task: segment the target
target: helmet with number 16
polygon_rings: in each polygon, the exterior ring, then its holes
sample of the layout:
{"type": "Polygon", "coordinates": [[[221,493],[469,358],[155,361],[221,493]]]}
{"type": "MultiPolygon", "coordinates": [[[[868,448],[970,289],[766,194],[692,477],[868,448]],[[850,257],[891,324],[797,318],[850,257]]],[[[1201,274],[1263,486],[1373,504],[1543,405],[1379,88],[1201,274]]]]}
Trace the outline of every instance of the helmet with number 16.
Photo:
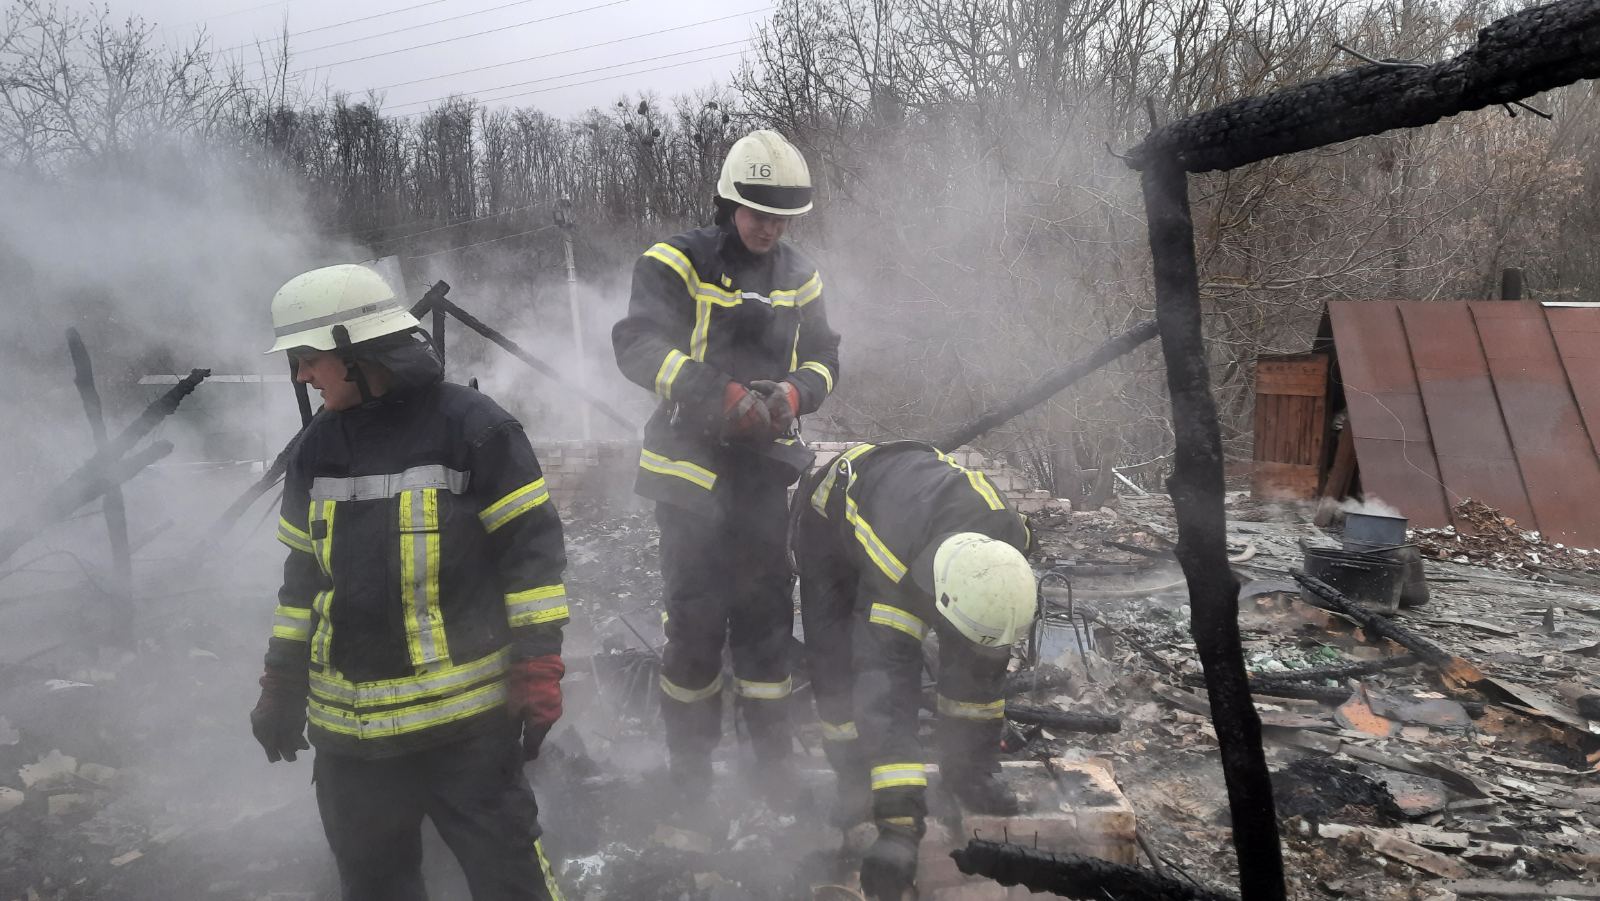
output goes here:
{"type": "Polygon", "coordinates": [[[808,166],[800,151],[775,130],[756,130],[739,140],[731,148],[722,168],[716,194],[723,200],[775,216],[797,216],[812,210],[812,184],[808,166]]]}

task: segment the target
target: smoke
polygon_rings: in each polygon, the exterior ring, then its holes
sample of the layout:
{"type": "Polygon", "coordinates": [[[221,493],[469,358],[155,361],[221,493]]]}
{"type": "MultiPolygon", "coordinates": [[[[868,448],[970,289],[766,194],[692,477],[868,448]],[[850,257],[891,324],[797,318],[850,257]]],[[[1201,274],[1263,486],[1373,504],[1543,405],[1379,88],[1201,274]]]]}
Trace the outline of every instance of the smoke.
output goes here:
{"type": "MultiPolygon", "coordinates": [[[[133,837],[169,828],[191,834],[183,853],[203,854],[272,818],[305,835],[317,835],[308,791],[309,765],[266,767],[245,722],[270,624],[283,550],[272,540],[273,494],[264,499],[227,535],[213,529],[220,515],[296,431],[298,420],[282,355],[262,355],[271,340],[270,298],[284,280],[319,265],[363,259],[362,249],[323,237],[299,190],[261,166],[220,153],[196,151],[75,169],[52,178],[0,173],[0,279],[7,305],[0,366],[6,389],[0,400],[9,428],[0,439],[7,464],[0,486],[8,527],[95,452],[63,337],[70,326],[79,330],[92,358],[108,431],[113,437],[169,385],[158,378],[209,367],[217,376],[199,387],[147,440],[171,440],[177,450],[123,486],[134,564],[131,584],[115,578],[98,500],[59,526],[26,518],[33,539],[0,567],[0,677],[0,708],[21,737],[8,751],[23,763],[54,750],[119,772],[117,791],[93,795],[93,820],[133,837]],[[107,631],[121,605],[132,605],[131,628],[118,634],[107,631]],[[83,683],[70,691],[50,689],[54,677],[83,683]]],[[[0,871],[17,878],[78,868],[50,854],[72,842],[70,828],[41,820],[30,855],[0,854],[0,871]]],[[[10,815],[16,829],[43,812],[28,806],[10,815]]]]}
{"type": "Polygon", "coordinates": [[[1374,496],[1359,501],[1353,498],[1346,499],[1340,503],[1339,508],[1340,512],[1346,514],[1359,514],[1399,518],[1405,517],[1396,507],[1374,496]]]}

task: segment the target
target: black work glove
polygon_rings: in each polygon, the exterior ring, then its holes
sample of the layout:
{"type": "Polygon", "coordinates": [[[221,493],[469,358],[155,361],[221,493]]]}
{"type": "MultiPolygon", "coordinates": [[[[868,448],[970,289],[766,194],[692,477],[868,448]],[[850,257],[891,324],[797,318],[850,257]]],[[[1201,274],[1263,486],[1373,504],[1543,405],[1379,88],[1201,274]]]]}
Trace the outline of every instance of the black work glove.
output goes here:
{"type": "Polygon", "coordinates": [[[921,829],[879,822],[879,836],[864,856],[861,871],[861,888],[866,897],[875,901],[902,901],[904,894],[912,888],[915,880],[921,829]]]}
{"type": "Polygon", "coordinates": [[[260,697],[250,716],[252,732],[265,751],[269,763],[285,760],[292,762],[296,761],[298,751],[310,748],[305,736],[308,677],[305,672],[296,672],[279,667],[269,666],[259,680],[262,690],[260,697]]]}
{"type": "Polygon", "coordinates": [[[776,438],[784,437],[789,433],[798,415],[799,407],[799,394],[793,383],[786,380],[779,382],[758,379],[750,384],[751,392],[761,396],[768,410],[772,435],[776,438]]]}

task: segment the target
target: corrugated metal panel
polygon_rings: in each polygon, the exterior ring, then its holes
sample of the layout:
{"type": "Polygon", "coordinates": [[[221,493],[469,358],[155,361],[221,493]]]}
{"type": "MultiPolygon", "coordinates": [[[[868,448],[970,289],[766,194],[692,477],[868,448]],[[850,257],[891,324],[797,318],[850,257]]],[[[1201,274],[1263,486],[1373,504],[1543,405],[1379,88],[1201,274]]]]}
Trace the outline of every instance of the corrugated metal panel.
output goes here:
{"type": "Polygon", "coordinates": [[[1329,314],[1365,492],[1394,504],[1420,526],[1443,523],[1445,505],[1469,496],[1492,504],[1528,528],[1538,528],[1554,541],[1600,547],[1600,395],[1600,309],[1547,309],[1533,302],[1411,303],[1330,303],[1329,314]]]}
{"type": "Polygon", "coordinates": [[[1441,480],[1452,507],[1464,499],[1459,486],[1470,486],[1470,496],[1489,504],[1521,522],[1531,522],[1532,512],[1470,308],[1466,303],[1411,303],[1399,305],[1423,400],[1441,480]]]}
{"type": "Polygon", "coordinates": [[[1600,455],[1600,312],[1593,308],[1545,308],[1544,312],[1593,447],[1600,455]]]}
{"type": "Polygon", "coordinates": [[[1523,478],[1524,485],[1539,529],[1553,540],[1570,543],[1588,543],[1585,537],[1597,532],[1595,511],[1600,508],[1600,467],[1542,308],[1534,303],[1477,302],[1470,304],[1523,478]]]}
{"type": "Polygon", "coordinates": [[[1341,377],[1356,448],[1363,493],[1369,498],[1379,498],[1403,511],[1416,525],[1441,526],[1451,522],[1421,397],[1414,373],[1407,335],[1395,302],[1338,302],[1329,304],[1341,377]]]}

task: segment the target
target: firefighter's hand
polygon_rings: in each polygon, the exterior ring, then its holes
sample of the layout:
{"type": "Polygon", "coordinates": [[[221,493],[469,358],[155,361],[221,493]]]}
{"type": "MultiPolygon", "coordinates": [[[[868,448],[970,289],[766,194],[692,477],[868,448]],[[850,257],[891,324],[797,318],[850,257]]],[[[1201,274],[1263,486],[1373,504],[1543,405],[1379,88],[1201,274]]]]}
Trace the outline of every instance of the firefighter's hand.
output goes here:
{"type": "Polygon", "coordinates": [[[771,428],[771,416],[764,398],[737,382],[730,381],[724,389],[722,438],[764,439],[769,436],[771,428]]]}
{"type": "Polygon", "coordinates": [[[508,709],[512,716],[521,722],[524,758],[530,760],[537,758],[544,739],[563,713],[560,681],[564,673],[564,663],[559,655],[546,655],[514,662],[507,677],[508,709]]]}
{"type": "Polygon", "coordinates": [[[900,901],[915,883],[919,841],[915,832],[909,829],[880,824],[878,838],[865,854],[861,870],[861,887],[865,896],[873,901],[900,901]]]}
{"type": "Polygon", "coordinates": [[[285,760],[292,762],[297,761],[297,753],[310,747],[304,735],[306,720],[306,680],[304,676],[269,667],[260,680],[262,690],[259,700],[249,716],[254,736],[265,752],[269,763],[285,760]]]}
{"type": "Polygon", "coordinates": [[[782,437],[789,432],[799,412],[799,394],[794,384],[786,380],[779,382],[761,380],[750,383],[751,392],[760,395],[763,399],[767,408],[771,425],[771,432],[774,437],[782,437]]]}

